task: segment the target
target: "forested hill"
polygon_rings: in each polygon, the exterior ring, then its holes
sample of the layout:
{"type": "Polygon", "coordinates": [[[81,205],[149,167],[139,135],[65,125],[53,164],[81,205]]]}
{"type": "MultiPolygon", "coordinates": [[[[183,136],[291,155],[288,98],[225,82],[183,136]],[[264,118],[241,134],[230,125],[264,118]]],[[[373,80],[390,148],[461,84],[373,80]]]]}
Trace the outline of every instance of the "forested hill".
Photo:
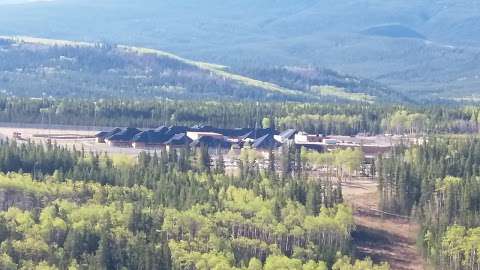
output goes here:
{"type": "Polygon", "coordinates": [[[256,65],[311,65],[329,68],[343,73],[373,79],[411,96],[429,98],[436,97],[454,99],[477,99],[480,86],[480,67],[478,63],[480,52],[480,6],[476,0],[427,0],[405,1],[360,0],[352,1],[318,0],[205,0],[160,1],[156,0],[34,0],[0,0],[0,33],[7,35],[22,35],[88,41],[103,41],[164,49],[185,57],[237,67],[256,65]]]}
{"type": "Polygon", "coordinates": [[[382,101],[405,102],[414,102],[406,96],[384,85],[372,80],[341,74],[332,70],[311,67],[303,67],[283,66],[285,67],[261,68],[251,68],[240,71],[243,74],[264,81],[295,89],[300,89],[322,95],[329,95],[344,98],[351,100],[366,100],[371,101],[375,99],[382,101]]]}
{"type": "Polygon", "coordinates": [[[260,69],[252,68],[234,73],[224,66],[194,61],[158,50],[120,45],[101,44],[23,37],[0,37],[0,90],[7,95],[34,97],[49,96],[60,97],[105,98],[111,97],[148,99],[159,98],[191,99],[258,100],[272,101],[279,100],[319,102],[380,102],[384,101],[407,102],[406,98],[386,87],[372,81],[339,74],[333,71],[314,68],[286,67],[264,68],[260,69]]]}

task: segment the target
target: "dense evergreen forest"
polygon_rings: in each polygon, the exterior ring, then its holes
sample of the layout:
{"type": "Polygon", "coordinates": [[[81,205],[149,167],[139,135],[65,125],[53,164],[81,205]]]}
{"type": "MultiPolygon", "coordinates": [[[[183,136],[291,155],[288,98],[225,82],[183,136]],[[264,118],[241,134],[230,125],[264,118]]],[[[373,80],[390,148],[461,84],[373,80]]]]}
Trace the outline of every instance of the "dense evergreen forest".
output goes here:
{"type": "Polygon", "coordinates": [[[244,269],[294,269],[303,270],[338,269],[388,269],[387,265],[373,265],[370,260],[354,261],[348,257],[352,253],[351,233],[354,228],[352,210],[343,204],[341,187],[326,178],[316,178],[305,173],[294,149],[285,149],[285,155],[270,158],[271,166],[261,170],[248,153],[243,155],[239,162],[240,173],[236,176],[225,174],[224,164],[220,161],[210,164],[210,158],[204,158],[205,151],[183,150],[140,155],[137,160],[124,156],[105,156],[49,144],[41,145],[3,141],[0,145],[0,215],[0,269],[244,269]],[[277,168],[282,168],[282,173],[276,173],[277,168]]]}
{"type": "Polygon", "coordinates": [[[419,221],[423,225],[419,240],[425,254],[438,269],[478,269],[480,265],[480,170],[480,141],[477,137],[455,136],[441,136],[430,138],[420,145],[411,148],[399,147],[390,156],[377,160],[377,168],[379,176],[382,209],[411,216],[419,221]]]}
{"type": "Polygon", "coordinates": [[[326,134],[355,135],[359,133],[372,134],[392,133],[396,134],[449,133],[469,133],[479,131],[480,109],[473,106],[412,106],[376,104],[368,104],[300,103],[290,102],[276,103],[232,102],[162,100],[140,101],[124,99],[111,99],[94,101],[81,99],[65,99],[43,98],[37,99],[2,96],[0,100],[0,122],[44,124],[42,125],[54,124],[111,127],[115,126],[154,127],[161,125],[208,125],[229,128],[262,126],[263,119],[268,118],[273,126],[280,130],[288,128],[295,128],[306,132],[326,134]]]}

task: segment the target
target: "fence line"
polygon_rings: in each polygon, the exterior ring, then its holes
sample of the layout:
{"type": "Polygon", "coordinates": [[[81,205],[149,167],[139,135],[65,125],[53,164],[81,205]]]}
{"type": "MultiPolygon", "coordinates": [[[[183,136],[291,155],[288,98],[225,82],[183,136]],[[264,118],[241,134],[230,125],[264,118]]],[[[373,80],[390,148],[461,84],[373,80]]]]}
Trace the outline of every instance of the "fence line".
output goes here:
{"type": "Polygon", "coordinates": [[[0,127],[13,128],[24,128],[45,129],[66,130],[92,131],[104,130],[108,130],[113,128],[112,127],[98,126],[91,126],[73,125],[51,124],[52,125],[44,124],[25,123],[5,122],[0,122],[0,127]]]}
{"type": "Polygon", "coordinates": [[[352,203],[351,206],[353,210],[357,210],[370,211],[379,214],[395,217],[406,219],[410,220],[412,218],[409,216],[401,215],[389,212],[384,211],[374,208],[372,208],[364,206],[357,205],[352,203]]]}

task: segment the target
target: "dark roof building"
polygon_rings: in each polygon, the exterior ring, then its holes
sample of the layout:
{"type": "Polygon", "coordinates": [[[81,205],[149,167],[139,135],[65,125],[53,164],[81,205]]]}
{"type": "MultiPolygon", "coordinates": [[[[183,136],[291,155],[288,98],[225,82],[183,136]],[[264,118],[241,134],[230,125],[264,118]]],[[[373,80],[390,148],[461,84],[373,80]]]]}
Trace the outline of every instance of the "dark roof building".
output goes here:
{"type": "Polygon", "coordinates": [[[132,143],[134,148],[143,148],[156,147],[164,145],[166,141],[167,141],[173,136],[169,136],[164,133],[165,132],[161,132],[154,130],[147,130],[149,131],[144,131],[137,134],[133,137],[132,143]]]}
{"type": "Polygon", "coordinates": [[[233,144],[229,142],[222,139],[217,138],[213,137],[205,136],[193,141],[190,145],[193,147],[200,147],[204,146],[210,148],[219,148],[230,149],[232,145],[233,144]]]}
{"type": "Polygon", "coordinates": [[[249,139],[253,139],[254,140],[265,136],[266,135],[272,135],[272,136],[276,134],[275,130],[270,128],[266,128],[268,129],[254,129],[249,132],[240,138],[243,140],[249,139]]]}
{"type": "Polygon", "coordinates": [[[115,128],[110,131],[102,131],[96,134],[95,137],[101,137],[105,138],[113,135],[121,131],[122,131],[122,129],[117,127],[118,128],[115,128]]]}
{"type": "Polygon", "coordinates": [[[141,132],[141,130],[134,128],[128,127],[130,128],[126,128],[106,138],[106,141],[112,143],[130,143],[133,139],[134,136],[141,132]]]}
{"type": "Polygon", "coordinates": [[[97,138],[97,142],[102,143],[104,143],[106,138],[107,138],[121,131],[122,131],[122,129],[117,127],[118,128],[115,128],[110,131],[102,131],[96,134],[95,137],[97,138]]]}
{"type": "Polygon", "coordinates": [[[237,128],[231,129],[197,125],[193,127],[179,126],[161,126],[155,129],[143,131],[139,129],[130,127],[122,129],[116,128],[110,131],[102,131],[95,135],[100,140],[114,146],[132,146],[136,148],[169,147],[183,147],[190,146],[195,147],[206,146],[210,149],[231,149],[234,143],[240,147],[245,143],[247,143],[256,149],[270,149],[279,147],[285,142],[293,140],[298,132],[296,129],[289,129],[282,132],[280,134],[271,128],[262,129],[242,128],[237,128]],[[189,133],[199,133],[196,137],[189,133]]]}
{"type": "Polygon", "coordinates": [[[253,148],[256,149],[262,149],[264,150],[277,148],[281,146],[283,144],[282,143],[276,140],[272,134],[267,134],[255,140],[254,141],[252,145],[253,148]]]}
{"type": "Polygon", "coordinates": [[[217,133],[220,129],[212,126],[204,125],[195,125],[188,131],[201,132],[213,132],[217,133]]]}
{"type": "Polygon", "coordinates": [[[181,134],[176,134],[167,141],[165,143],[166,145],[171,146],[184,146],[188,145],[193,142],[192,141],[185,133],[179,133],[181,134]]]}
{"type": "Polygon", "coordinates": [[[143,142],[147,143],[156,142],[164,142],[171,138],[167,138],[169,137],[165,136],[165,133],[154,131],[156,130],[147,130],[149,131],[144,131],[137,134],[133,137],[133,141],[136,142],[143,142]]]}
{"type": "Polygon", "coordinates": [[[170,136],[173,136],[179,134],[185,133],[190,130],[190,128],[183,126],[170,126],[166,132],[165,133],[170,136]]]}
{"type": "Polygon", "coordinates": [[[282,140],[293,140],[298,132],[296,129],[289,129],[282,132],[278,135],[282,140]]]}
{"type": "Polygon", "coordinates": [[[168,131],[168,127],[164,126],[161,126],[157,128],[153,131],[164,133],[166,133],[168,131]]]}
{"type": "Polygon", "coordinates": [[[109,132],[107,131],[101,131],[97,133],[94,135],[96,138],[105,138],[109,132]]]}
{"type": "Polygon", "coordinates": [[[250,128],[236,128],[234,129],[218,129],[217,132],[227,137],[231,137],[235,138],[242,137],[248,134],[254,130],[250,128]]]}

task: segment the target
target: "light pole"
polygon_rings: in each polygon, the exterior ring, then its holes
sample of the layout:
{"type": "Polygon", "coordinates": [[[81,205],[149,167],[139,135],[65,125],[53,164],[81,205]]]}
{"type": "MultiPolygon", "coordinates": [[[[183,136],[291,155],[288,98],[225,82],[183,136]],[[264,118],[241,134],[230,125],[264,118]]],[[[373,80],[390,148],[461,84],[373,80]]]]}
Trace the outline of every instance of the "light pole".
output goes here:
{"type": "Polygon", "coordinates": [[[151,112],[151,127],[155,127],[154,121],[155,123],[154,118],[154,109],[152,109],[151,112]]]}
{"type": "Polygon", "coordinates": [[[96,126],[96,122],[97,110],[97,102],[95,102],[97,101],[93,102],[94,106],[94,121],[93,125],[95,129],[96,126]]]}
{"type": "Polygon", "coordinates": [[[255,138],[254,138],[256,141],[257,137],[257,125],[259,116],[259,112],[258,107],[259,107],[259,103],[257,100],[256,105],[256,112],[255,127],[255,135],[254,133],[255,138]]]}
{"type": "Polygon", "coordinates": [[[49,139],[51,136],[51,116],[53,109],[53,104],[48,110],[48,116],[49,124],[48,123],[49,127],[48,125],[49,139]]]}

